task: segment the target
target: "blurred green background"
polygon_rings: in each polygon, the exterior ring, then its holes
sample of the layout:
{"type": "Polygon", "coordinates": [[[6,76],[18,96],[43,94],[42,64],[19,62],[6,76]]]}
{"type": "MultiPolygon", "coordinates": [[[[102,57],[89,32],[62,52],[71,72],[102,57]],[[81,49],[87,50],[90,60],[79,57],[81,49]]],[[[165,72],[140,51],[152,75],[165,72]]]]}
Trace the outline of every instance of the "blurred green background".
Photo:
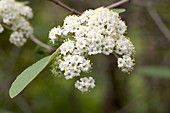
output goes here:
{"type": "MultiPolygon", "coordinates": [[[[94,63],[92,73],[90,73],[96,80],[96,87],[87,93],[82,93],[73,87],[74,80],[66,80],[63,78],[52,77],[48,67],[34,80],[27,86],[23,92],[13,99],[10,99],[8,91],[9,91],[10,86],[19,73],[38,60],[47,55],[43,53],[46,50],[38,46],[29,39],[23,47],[18,48],[9,43],[9,36],[10,32],[6,30],[0,36],[1,41],[0,42],[0,113],[170,113],[170,43],[154,22],[146,7],[139,5],[140,0],[133,0],[132,1],[121,6],[121,8],[125,8],[127,11],[121,15],[122,19],[126,21],[128,28],[127,34],[131,39],[136,48],[136,63],[135,70],[130,75],[122,73],[116,66],[116,58],[112,55],[108,56],[100,55],[91,58],[93,63],[94,63]]],[[[34,13],[34,17],[31,21],[34,28],[34,35],[40,40],[46,43],[50,43],[47,37],[50,29],[63,23],[63,19],[68,15],[72,13],[53,3],[47,0],[29,0],[29,4],[33,9],[34,13]]],[[[64,3],[71,7],[81,11],[91,8],[96,8],[102,6],[106,6],[117,1],[115,0],[60,0],[64,3]]],[[[169,0],[145,0],[151,2],[154,8],[157,12],[166,26],[170,29],[170,10],[169,6],[170,2],[169,0]]],[[[143,0],[141,0],[142,4],[143,0]]]]}

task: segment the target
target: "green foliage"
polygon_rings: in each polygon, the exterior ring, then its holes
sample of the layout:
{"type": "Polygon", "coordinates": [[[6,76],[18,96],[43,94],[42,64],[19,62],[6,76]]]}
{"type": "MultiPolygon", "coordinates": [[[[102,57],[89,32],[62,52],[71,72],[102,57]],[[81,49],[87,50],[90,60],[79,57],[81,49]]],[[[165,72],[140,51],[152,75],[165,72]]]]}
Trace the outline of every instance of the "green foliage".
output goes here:
{"type": "Polygon", "coordinates": [[[9,91],[10,97],[12,98],[18,95],[32,80],[47,66],[53,59],[58,53],[59,55],[60,49],[59,49],[50,56],[45,57],[40,60],[31,66],[29,67],[20,74],[13,83],[9,91]]]}
{"type": "Polygon", "coordinates": [[[111,11],[119,13],[122,13],[126,11],[126,9],[110,9],[111,11]]]}
{"type": "Polygon", "coordinates": [[[1,109],[0,109],[0,113],[15,113],[7,110],[1,109]]]}
{"type": "Polygon", "coordinates": [[[12,98],[19,94],[32,80],[46,67],[50,60],[50,56],[48,56],[40,60],[31,66],[29,67],[19,75],[13,83],[9,91],[10,95],[11,99],[12,98]]]}
{"type": "Polygon", "coordinates": [[[157,77],[170,78],[170,68],[159,66],[142,66],[144,67],[140,67],[138,70],[139,73],[144,74],[150,76],[157,77]]]}
{"type": "Polygon", "coordinates": [[[35,49],[35,52],[39,54],[47,54],[48,53],[47,49],[44,48],[38,45],[37,45],[35,49]]]}
{"type": "Polygon", "coordinates": [[[134,107],[134,109],[129,113],[147,113],[148,106],[148,102],[144,100],[146,99],[145,98],[146,96],[148,91],[147,86],[146,86],[144,77],[140,75],[136,74],[129,76],[128,84],[129,88],[128,86],[129,94],[129,102],[137,102],[133,105],[134,107]]]}

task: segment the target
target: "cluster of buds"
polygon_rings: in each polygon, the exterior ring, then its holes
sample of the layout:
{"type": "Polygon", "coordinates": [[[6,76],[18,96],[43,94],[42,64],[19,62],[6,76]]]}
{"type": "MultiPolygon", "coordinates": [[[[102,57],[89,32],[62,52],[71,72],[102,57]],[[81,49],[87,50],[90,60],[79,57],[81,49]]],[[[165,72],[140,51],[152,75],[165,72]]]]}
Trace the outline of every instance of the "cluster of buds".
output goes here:
{"type": "Polygon", "coordinates": [[[4,27],[8,29],[12,30],[12,32],[9,39],[10,42],[18,47],[23,46],[29,36],[33,33],[33,29],[28,21],[29,18],[30,20],[33,16],[32,9],[28,6],[24,5],[23,3],[17,2],[14,0],[1,0],[0,3],[0,32],[1,34],[4,30],[4,27]]]}
{"type": "MultiPolygon", "coordinates": [[[[94,10],[86,10],[82,15],[78,16],[74,15],[68,16],[65,18],[64,23],[62,27],[58,26],[57,28],[53,28],[50,32],[49,37],[53,44],[60,38],[68,38],[64,42],[59,49],[61,50],[60,55],[56,57],[52,65],[52,69],[51,70],[54,75],[59,76],[65,76],[66,79],[71,79],[74,77],[80,76],[82,71],[86,73],[90,71],[91,67],[90,60],[88,60],[88,56],[92,55],[103,54],[108,55],[115,54],[118,59],[118,67],[124,72],[128,73],[133,70],[134,62],[135,47],[131,42],[125,35],[127,28],[125,22],[121,20],[118,13],[112,11],[106,8],[101,7],[94,10]]],[[[77,88],[81,91],[84,92],[89,90],[89,88],[94,88],[95,84],[95,80],[91,77],[84,77],[76,81],[75,86],[77,88]]]]}

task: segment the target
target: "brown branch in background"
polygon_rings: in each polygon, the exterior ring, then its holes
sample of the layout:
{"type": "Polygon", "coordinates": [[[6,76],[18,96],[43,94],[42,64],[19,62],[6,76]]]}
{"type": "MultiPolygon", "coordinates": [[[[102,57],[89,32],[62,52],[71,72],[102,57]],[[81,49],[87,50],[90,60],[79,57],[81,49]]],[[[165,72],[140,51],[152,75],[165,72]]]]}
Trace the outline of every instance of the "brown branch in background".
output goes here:
{"type": "Polygon", "coordinates": [[[166,26],[162,20],[159,15],[153,7],[153,6],[148,4],[147,7],[148,11],[155,23],[163,34],[164,34],[166,38],[170,41],[170,32],[168,28],[166,26]]]}
{"type": "Polygon", "coordinates": [[[82,13],[78,11],[75,9],[71,8],[65,4],[61,2],[58,0],[48,0],[54,2],[56,4],[57,4],[66,9],[69,11],[73,12],[72,13],[81,15],[82,13]]]}
{"type": "Polygon", "coordinates": [[[54,48],[53,48],[46,44],[37,39],[34,35],[31,35],[30,38],[33,42],[47,49],[50,54],[52,52],[56,49],[54,48]]]}
{"type": "Polygon", "coordinates": [[[170,40],[170,31],[166,26],[164,22],[163,22],[161,18],[152,5],[153,4],[151,4],[148,2],[146,2],[142,0],[142,3],[137,2],[137,4],[135,1],[135,4],[145,7],[146,7],[146,8],[148,11],[151,17],[157,26],[164,35],[168,40],[169,42],[170,40]]]}
{"type": "Polygon", "coordinates": [[[127,2],[129,2],[129,0],[123,0],[119,1],[108,6],[105,8],[111,9],[117,7],[126,3],[127,2]]]}

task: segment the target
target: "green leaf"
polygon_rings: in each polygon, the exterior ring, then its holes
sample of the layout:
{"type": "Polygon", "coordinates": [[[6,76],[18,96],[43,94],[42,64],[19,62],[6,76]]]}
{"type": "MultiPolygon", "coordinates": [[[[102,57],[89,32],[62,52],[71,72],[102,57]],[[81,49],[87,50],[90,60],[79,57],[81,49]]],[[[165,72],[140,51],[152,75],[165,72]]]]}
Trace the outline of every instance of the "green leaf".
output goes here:
{"type": "Polygon", "coordinates": [[[11,98],[12,98],[16,96],[31,82],[45,67],[52,61],[54,57],[58,55],[60,51],[60,49],[56,49],[58,50],[56,51],[50,56],[45,57],[40,60],[29,67],[22,72],[16,79],[12,84],[11,89],[10,87],[9,94],[11,98]]]}
{"type": "Polygon", "coordinates": [[[126,11],[126,9],[110,9],[111,11],[119,13],[122,13],[126,11]]]}
{"type": "Polygon", "coordinates": [[[22,1],[21,3],[25,4],[23,5],[27,5],[31,2],[27,1],[22,1]]]}
{"type": "Polygon", "coordinates": [[[149,76],[158,77],[166,78],[170,78],[170,68],[166,67],[158,66],[142,66],[144,67],[140,67],[138,70],[139,73],[144,74],[149,76]]]}
{"type": "Polygon", "coordinates": [[[16,0],[16,1],[24,4],[25,5],[26,5],[30,3],[31,2],[27,1],[16,0]]]}

